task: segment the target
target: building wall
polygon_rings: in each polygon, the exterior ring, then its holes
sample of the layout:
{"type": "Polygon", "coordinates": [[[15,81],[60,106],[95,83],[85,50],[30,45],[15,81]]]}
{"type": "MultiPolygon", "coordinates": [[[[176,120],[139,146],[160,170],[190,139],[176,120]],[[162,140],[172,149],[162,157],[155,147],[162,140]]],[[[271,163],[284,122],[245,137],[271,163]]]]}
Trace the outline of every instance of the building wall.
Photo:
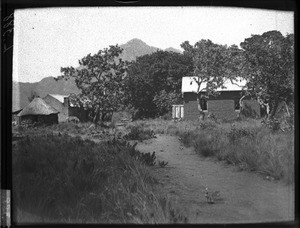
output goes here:
{"type": "Polygon", "coordinates": [[[225,91],[221,92],[219,96],[209,96],[209,100],[231,100],[231,99],[233,100],[237,98],[240,98],[241,96],[241,91],[225,91]]]}
{"type": "Polygon", "coordinates": [[[232,120],[236,119],[238,114],[235,110],[234,100],[218,100],[214,99],[216,100],[208,100],[207,104],[207,108],[209,113],[213,113],[214,115],[217,119],[232,120]]]}
{"type": "Polygon", "coordinates": [[[199,113],[197,105],[197,99],[196,94],[192,93],[184,93],[184,119],[189,120],[197,120],[199,117],[199,113]]]}
{"type": "Polygon", "coordinates": [[[28,115],[19,117],[20,119],[20,124],[25,124],[23,123],[31,124],[35,123],[44,124],[57,124],[58,122],[58,114],[51,114],[49,115],[28,115]]]}
{"type": "Polygon", "coordinates": [[[58,121],[61,122],[62,122],[66,121],[69,113],[68,108],[62,103],[56,99],[49,95],[42,99],[47,103],[54,108],[59,111],[58,117],[58,121]]]}
{"type": "Polygon", "coordinates": [[[65,98],[64,103],[62,103],[56,99],[49,95],[48,95],[44,98],[43,98],[46,102],[57,110],[59,111],[58,117],[58,121],[61,122],[65,122],[69,116],[75,116],[82,122],[87,121],[88,117],[87,115],[87,111],[82,108],[76,107],[72,107],[69,105],[69,101],[68,98],[65,98]]]}
{"type": "MultiPolygon", "coordinates": [[[[240,91],[226,91],[221,93],[219,96],[210,96],[207,102],[207,109],[206,113],[213,113],[216,118],[220,119],[229,120],[233,120],[237,118],[240,110],[236,108],[236,104],[241,96],[240,91]]],[[[197,120],[199,117],[199,112],[197,106],[197,97],[195,93],[184,93],[184,119],[189,120],[197,120]]],[[[243,104],[247,111],[246,116],[251,113],[250,117],[260,117],[260,105],[256,101],[248,100],[244,100],[243,104]]]]}

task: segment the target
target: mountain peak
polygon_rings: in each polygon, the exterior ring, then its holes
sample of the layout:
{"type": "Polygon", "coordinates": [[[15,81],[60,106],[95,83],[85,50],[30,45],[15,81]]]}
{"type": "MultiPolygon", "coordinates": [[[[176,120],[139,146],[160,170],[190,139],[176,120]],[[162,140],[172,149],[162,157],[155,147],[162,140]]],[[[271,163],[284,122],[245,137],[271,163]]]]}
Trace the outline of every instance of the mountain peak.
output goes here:
{"type": "Polygon", "coordinates": [[[136,38],[135,38],[133,39],[132,39],[126,43],[119,46],[124,49],[123,50],[122,54],[119,56],[124,60],[131,61],[136,60],[136,57],[142,56],[148,54],[150,54],[158,50],[158,48],[147,45],[145,42],[140,39],[136,38]]]}
{"type": "Polygon", "coordinates": [[[134,38],[130,40],[125,44],[138,43],[139,43],[147,45],[145,42],[140,39],[136,38],[134,38]]]}
{"type": "Polygon", "coordinates": [[[176,49],[172,47],[168,47],[170,48],[166,48],[165,51],[171,52],[182,53],[181,50],[176,49]]]}

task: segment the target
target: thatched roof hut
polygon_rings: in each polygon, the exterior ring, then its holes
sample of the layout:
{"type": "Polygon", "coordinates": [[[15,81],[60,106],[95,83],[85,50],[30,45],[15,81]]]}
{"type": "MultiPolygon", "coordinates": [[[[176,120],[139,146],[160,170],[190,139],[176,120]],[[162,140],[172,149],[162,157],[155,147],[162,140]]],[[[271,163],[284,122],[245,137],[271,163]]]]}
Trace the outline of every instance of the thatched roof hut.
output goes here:
{"type": "Polygon", "coordinates": [[[48,124],[57,123],[58,123],[58,115],[59,111],[58,111],[54,108],[48,104],[41,98],[34,98],[30,104],[29,104],[25,107],[23,109],[17,116],[21,118],[21,122],[23,120],[28,120],[31,122],[39,122],[48,124]]]}
{"type": "Polygon", "coordinates": [[[34,98],[31,103],[26,106],[18,115],[18,116],[35,115],[47,115],[59,113],[56,109],[49,105],[41,98],[34,98]]]}

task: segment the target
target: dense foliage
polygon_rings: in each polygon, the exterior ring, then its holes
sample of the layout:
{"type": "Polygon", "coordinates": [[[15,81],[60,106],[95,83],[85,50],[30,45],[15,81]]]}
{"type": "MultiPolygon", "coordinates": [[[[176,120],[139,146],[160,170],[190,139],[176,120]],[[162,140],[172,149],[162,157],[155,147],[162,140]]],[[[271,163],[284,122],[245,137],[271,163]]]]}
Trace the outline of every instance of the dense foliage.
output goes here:
{"type": "Polygon", "coordinates": [[[273,117],[280,102],[285,101],[287,104],[293,100],[294,90],[294,35],[290,34],[285,37],[278,31],[271,31],[263,33],[262,35],[253,35],[240,44],[243,49],[244,62],[243,71],[243,76],[247,81],[247,85],[248,91],[258,99],[260,103],[266,105],[268,109],[269,118],[273,117]]]}
{"type": "Polygon", "coordinates": [[[188,56],[173,52],[158,51],[150,55],[139,57],[131,65],[128,69],[128,76],[126,82],[126,89],[128,101],[137,112],[137,117],[153,117],[162,115],[171,111],[171,105],[180,102],[181,94],[181,82],[182,76],[184,76],[191,72],[192,66],[191,58],[188,56]]]}
{"type": "Polygon", "coordinates": [[[90,110],[95,124],[99,120],[99,116],[103,119],[106,113],[117,110],[123,103],[124,97],[124,79],[126,75],[126,63],[121,59],[116,59],[122,51],[122,49],[116,45],[99,51],[98,53],[93,55],[89,54],[80,60],[78,68],[69,67],[61,68],[61,72],[63,73],[63,78],[68,79],[71,77],[75,77],[75,82],[80,91],[78,95],[73,94],[71,97],[72,98],[72,102],[78,105],[90,110]]]}

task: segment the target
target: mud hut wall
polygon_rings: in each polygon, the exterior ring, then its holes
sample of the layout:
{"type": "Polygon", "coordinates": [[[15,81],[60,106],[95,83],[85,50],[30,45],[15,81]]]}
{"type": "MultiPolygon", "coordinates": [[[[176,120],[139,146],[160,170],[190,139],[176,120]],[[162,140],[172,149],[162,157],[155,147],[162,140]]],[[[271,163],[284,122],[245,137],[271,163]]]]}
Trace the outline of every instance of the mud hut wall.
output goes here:
{"type": "Polygon", "coordinates": [[[28,115],[19,117],[19,123],[21,124],[23,122],[32,123],[49,124],[57,124],[58,122],[58,114],[51,114],[49,115],[28,115]]]}
{"type": "Polygon", "coordinates": [[[188,93],[184,93],[184,119],[189,120],[197,120],[199,117],[198,105],[197,101],[197,97],[195,93],[186,92],[188,93]]]}
{"type": "Polygon", "coordinates": [[[69,111],[67,106],[59,101],[53,97],[49,95],[42,99],[46,101],[45,102],[54,108],[59,111],[58,117],[58,121],[61,122],[62,122],[66,121],[68,116],[69,116],[69,111]]]}
{"type": "MultiPolygon", "coordinates": [[[[240,110],[236,108],[240,98],[241,98],[241,91],[223,91],[217,96],[209,96],[207,103],[207,110],[206,112],[215,114],[216,118],[227,120],[232,120],[237,118],[239,111],[240,110]]],[[[186,92],[184,95],[184,119],[189,120],[197,120],[199,117],[198,105],[197,101],[197,97],[196,93],[186,92]]],[[[247,107],[252,110],[252,112],[256,113],[256,116],[260,117],[260,108],[259,104],[255,101],[249,100],[245,100],[244,102],[247,107]]]]}
{"type": "Polygon", "coordinates": [[[57,124],[58,122],[58,114],[51,114],[49,115],[38,115],[38,119],[36,120],[40,123],[49,124],[57,124]]]}
{"type": "Polygon", "coordinates": [[[214,99],[216,100],[208,100],[207,102],[207,106],[208,112],[214,114],[214,115],[217,119],[232,120],[236,119],[238,114],[235,110],[235,107],[234,100],[218,100],[214,99]]]}

